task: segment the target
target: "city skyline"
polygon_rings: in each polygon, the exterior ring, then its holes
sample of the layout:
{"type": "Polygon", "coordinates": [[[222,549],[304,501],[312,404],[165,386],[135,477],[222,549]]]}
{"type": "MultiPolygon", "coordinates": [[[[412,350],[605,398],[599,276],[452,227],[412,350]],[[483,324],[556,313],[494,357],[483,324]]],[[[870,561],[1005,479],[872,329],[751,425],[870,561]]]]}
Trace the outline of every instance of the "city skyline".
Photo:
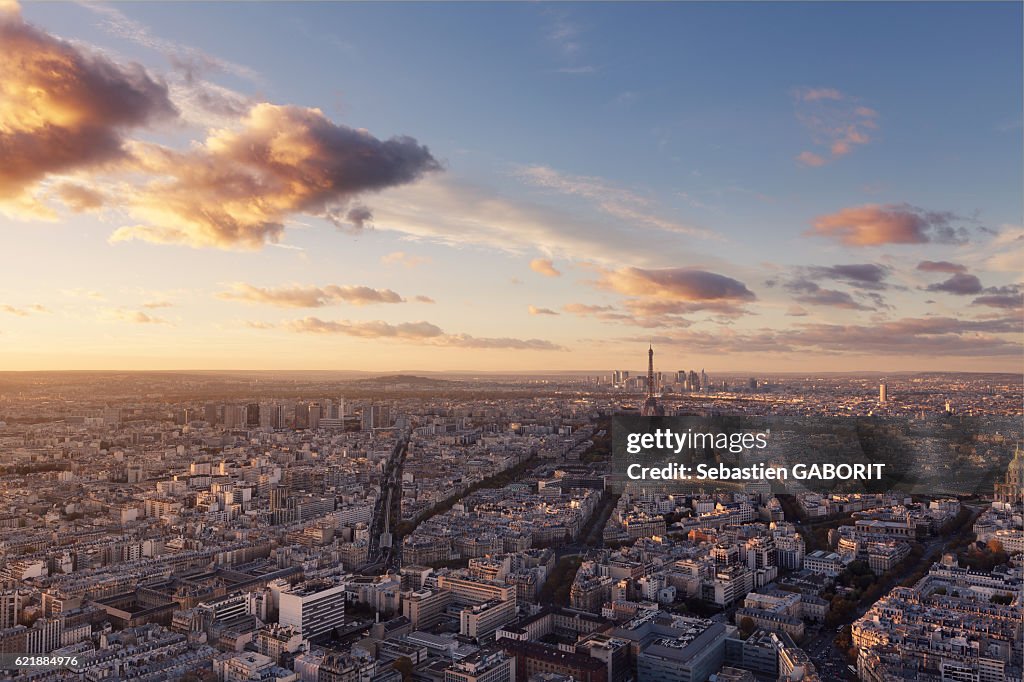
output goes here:
{"type": "Polygon", "coordinates": [[[7,505],[0,517],[0,649],[0,678],[62,680],[83,675],[151,680],[329,682],[356,672],[374,682],[399,682],[411,673],[433,682],[654,682],[665,679],[822,682],[938,679],[946,674],[1008,682],[1021,679],[1024,475],[1020,385],[1010,376],[933,374],[914,377],[881,401],[871,379],[798,377],[726,389],[713,375],[674,376],[675,388],[656,398],[638,380],[657,376],[649,367],[647,376],[617,376],[615,384],[577,377],[539,383],[523,376],[448,382],[403,377],[346,382],[325,376],[251,378],[180,373],[55,373],[0,375],[0,480],[7,505]],[[659,476],[663,437],[678,473],[659,476]],[[717,434],[714,445],[679,450],[680,441],[717,434]],[[636,466],[651,473],[647,480],[633,480],[636,466]]]}
{"type": "Polygon", "coordinates": [[[23,4],[2,0],[0,9],[0,125],[0,147],[13,162],[0,169],[0,217],[9,232],[0,284],[0,370],[138,370],[585,371],[642,368],[644,350],[653,342],[658,372],[707,368],[708,372],[958,371],[1021,372],[1024,229],[1021,213],[1021,5],[1013,3],[548,5],[386,4],[23,4]]]}

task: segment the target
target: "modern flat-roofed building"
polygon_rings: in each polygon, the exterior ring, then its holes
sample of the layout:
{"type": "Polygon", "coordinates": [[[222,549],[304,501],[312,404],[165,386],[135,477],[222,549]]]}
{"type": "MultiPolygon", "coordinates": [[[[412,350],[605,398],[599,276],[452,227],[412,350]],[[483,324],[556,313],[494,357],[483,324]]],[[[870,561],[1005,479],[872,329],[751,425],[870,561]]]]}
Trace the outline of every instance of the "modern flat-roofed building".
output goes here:
{"type": "Polygon", "coordinates": [[[460,612],[460,634],[480,640],[492,638],[500,626],[513,621],[516,617],[516,603],[511,600],[493,600],[488,602],[467,607],[460,612]]]}
{"type": "Polygon", "coordinates": [[[452,603],[452,593],[448,590],[438,590],[421,589],[402,593],[402,613],[411,623],[413,629],[427,629],[434,625],[441,620],[447,607],[452,603]]]}
{"type": "Polygon", "coordinates": [[[676,635],[657,638],[641,651],[637,659],[637,682],[704,682],[721,667],[724,661],[725,642],[730,630],[722,624],[707,622],[706,626],[689,628],[676,635]]]}
{"type": "Polygon", "coordinates": [[[812,572],[832,577],[836,577],[843,571],[844,567],[842,560],[839,554],[822,550],[817,550],[809,554],[804,557],[804,568],[812,572]]]}
{"type": "Polygon", "coordinates": [[[299,630],[306,640],[328,633],[335,628],[344,624],[345,606],[345,586],[327,582],[311,581],[297,585],[280,593],[279,624],[292,626],[299,630]]]}
{"type": "Polygon", "coordinates": [[[514,682],[516,678],[515,658],[509,656],[501,649],[484,649],[458,662],[454,663],[445,670],[444,682],[514,682]]]}
{"type": "Polygon", "coordinates": [[[449,575],[440,575],[437,582],[439,588],[451,590],[454,603],[461,606],[469,606],[479,604],[496,599],[504,601],[509,600],[515,602],[516,596],[515,586],[482,579],[474,579],[449,575]]]}

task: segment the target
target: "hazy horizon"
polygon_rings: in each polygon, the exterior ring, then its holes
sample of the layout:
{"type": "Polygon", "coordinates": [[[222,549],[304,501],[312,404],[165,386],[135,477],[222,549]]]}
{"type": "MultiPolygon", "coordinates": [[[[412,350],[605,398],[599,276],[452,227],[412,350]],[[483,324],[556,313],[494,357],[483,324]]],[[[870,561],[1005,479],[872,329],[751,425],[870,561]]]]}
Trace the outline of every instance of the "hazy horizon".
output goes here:
{"type": "MultiPolygon", "coordinates": [[[[195,369],[186,368],[170,369],[97,369],[0,370],[0,375],[51,374],[140,374],[252,375],[256,374],[279,375],[309,375],[314,374],[367,375],[359,378],[381,379],[398,377],[427,378],[433,375],[458,376],[462,375],[537,376],[572,376],[589,377],[610,375],[610,369],[548,369],[518,370],[496,369],[444,369],[430,370],[405,368],[388,370],[320,369],[251,369],[241,368],[195,369]]],[[[711,370],[715,376],[740,377],[746,378],[755,374],[759,378],[775,376],[889,376],[939,375],[1020,376],[1017,372],[993,371],[901,370],[762,371],[733,369],[729,370],[711,370]]],[[[646,375],[646,369],[614,368],[626,370],[634,376],[646,375]]],[[[674,374],[676,370],[656,369],[657,372],[674,374]]]]}

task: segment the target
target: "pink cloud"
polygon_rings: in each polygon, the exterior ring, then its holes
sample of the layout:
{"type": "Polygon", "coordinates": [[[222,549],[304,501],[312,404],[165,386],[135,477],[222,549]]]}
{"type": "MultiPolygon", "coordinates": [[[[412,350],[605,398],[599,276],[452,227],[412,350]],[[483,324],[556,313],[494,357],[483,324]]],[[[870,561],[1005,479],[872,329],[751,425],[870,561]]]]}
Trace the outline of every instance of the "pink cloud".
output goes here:
{"type": "Polygon", "coordinates": [[[844,99],[842,93],[835,89],[831,88],[807,88],[798,92],[798,96],[804,101],[834,100],[838,101],[844,99]]]}
{"type": "Polygon", "coordinates": [[[796,157],[798,162],[804,165],[812,167],[818,167],[826,164],[828,160],[810,151],[804,151],[796,157]]]}
{"type": "Polygon", "coordinates": [[[811,134],[813,142],[827,152],[804,151],[795,158],[804,166],[818,167],[847,155],[857,146],[864,145],[871,141],[870,131],[877,129],[878,112],[873,109],[856,103],[857,99],[830,88],[803,89],[795,91],[797,118],[811,134]]]}

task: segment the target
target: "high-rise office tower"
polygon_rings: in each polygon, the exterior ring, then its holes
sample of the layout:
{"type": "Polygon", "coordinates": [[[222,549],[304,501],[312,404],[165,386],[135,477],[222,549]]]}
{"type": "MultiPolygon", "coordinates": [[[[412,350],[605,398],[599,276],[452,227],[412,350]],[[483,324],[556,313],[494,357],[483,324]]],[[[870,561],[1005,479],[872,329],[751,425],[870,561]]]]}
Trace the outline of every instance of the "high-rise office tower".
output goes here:
{"type": "Polygon", "coordinates": [[[239,405],[224,405],[224,416],[223,423],[226,428],[243,428],[246,424],[246,407],[239,405]]]}
{"type": "Polygon", "coordinates": [[[246,425],[252,427],[256,427],[260,426],[260,405],[257,403],[251,403],[246,406],[246,425]]]}
{"type": "Polygon", "coordinates": [[[887,402],[887,384],[883,382],[879,387],[879,403],[883,404],[887,402]]]}
{"type": "Polygon", "coordinates": [[[362,430],[368,430],[382,428],[390,428],[393,423],[391,419],[391,411],[389,405],[379,405],[369,404],[363,408],[362,417],[362,430]]]}
{"type": "Polygon", "coordinates": [[[270,427],[276,429],[283,429],[287,427],[286,409],[285,405],[276,403],[275,403],[270,406],[270,427]]]}
{"type": "Polygon", "coordinates": [[[269,491],[270,507],[271,511],[285,510],[286,506],[287,493],[286,489],[280,486],[275,486],[269,491]]]}
{"type": "Polygon", "coordinates": [[[309,408],[307,404],[300,402],[301,403],[296,403],[294,417],[294,429],[303,429],[308,428],[309,408]]]}

